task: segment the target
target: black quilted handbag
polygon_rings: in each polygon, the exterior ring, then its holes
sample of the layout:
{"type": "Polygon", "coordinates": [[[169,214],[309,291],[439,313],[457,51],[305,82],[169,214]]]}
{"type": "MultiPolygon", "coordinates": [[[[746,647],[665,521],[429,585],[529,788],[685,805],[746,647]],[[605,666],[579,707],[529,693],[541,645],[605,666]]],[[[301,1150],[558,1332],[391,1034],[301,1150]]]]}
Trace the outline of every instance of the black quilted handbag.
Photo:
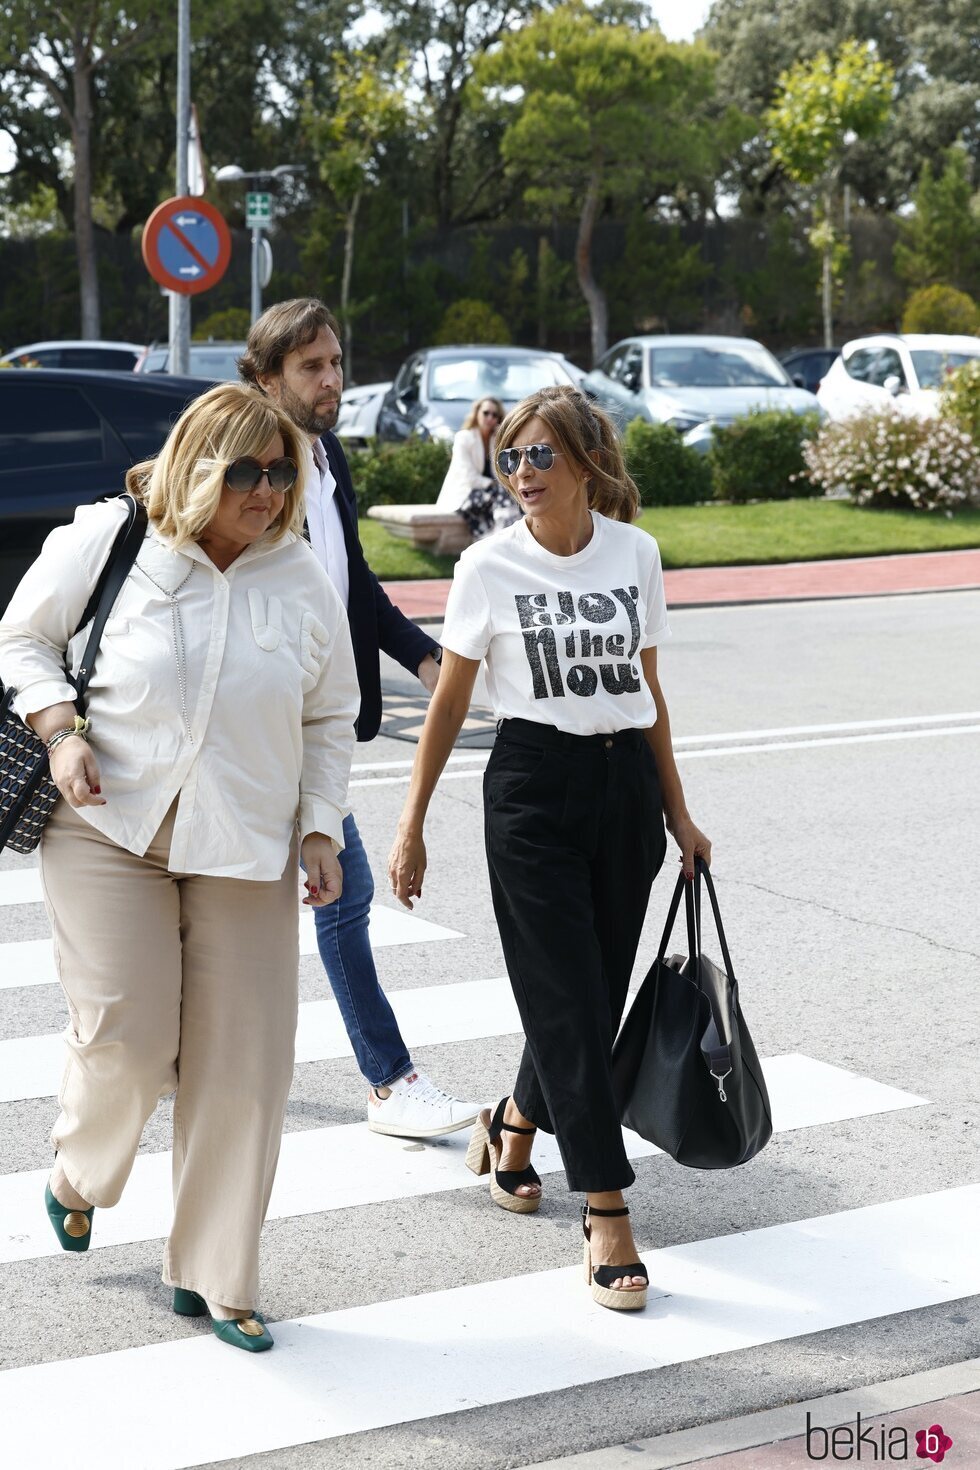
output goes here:
{"type": "MultiPolygon", "coordinates": [[[[17,690],[0,686],[0,848],[27,855],[37,847],[44,827],[60,794],[49,777],[48,752],[40,739],[10,708],[17,690]]],[[[127,504],[128,517],[117,534],[96,587],[78,625],[79,630],[92,621],[92,628],[78,673],[73,680],[77,693],[75,704],[79,713],[84,713],[84,697],[92,673],[105,623],[142,544],[148,521],[145,507],[128,494],[118,497],[127,504]]]]}
{"type": "Polygon", "coordinates": [[[622,1122],[685,1166],[704,1169],[732,1168],[749,1160],[765,1146],[772,1134],[771,1109],[763,1073],[739,1001],[739,992],[710,874],[702,859],[697,859],[694,882],[678,877],[656,961],[646,977],[621,1028],[613,1050],[613,1078],[622,1122]],[[701,884],[703,880],[710,900],[725,968],[721,969],[701,952],[701,884]],[[665,957],[683,891],[687,915],[688,955],[665,957]]]}

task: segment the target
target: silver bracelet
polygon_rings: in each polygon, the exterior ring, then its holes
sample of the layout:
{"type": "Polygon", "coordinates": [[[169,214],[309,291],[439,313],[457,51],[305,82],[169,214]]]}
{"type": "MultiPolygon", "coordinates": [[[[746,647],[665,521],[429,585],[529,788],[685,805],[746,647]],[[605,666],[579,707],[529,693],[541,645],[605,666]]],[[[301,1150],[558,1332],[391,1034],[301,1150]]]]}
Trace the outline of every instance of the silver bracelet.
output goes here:
{"type": "Polygon", "coordinates": [[[64,740],[72,736],[77,736],[87,742],[87,737],[91,724],[90,720],[76,715],[73,724],[58,730],[44,743],[49,754],[64,740]]]}

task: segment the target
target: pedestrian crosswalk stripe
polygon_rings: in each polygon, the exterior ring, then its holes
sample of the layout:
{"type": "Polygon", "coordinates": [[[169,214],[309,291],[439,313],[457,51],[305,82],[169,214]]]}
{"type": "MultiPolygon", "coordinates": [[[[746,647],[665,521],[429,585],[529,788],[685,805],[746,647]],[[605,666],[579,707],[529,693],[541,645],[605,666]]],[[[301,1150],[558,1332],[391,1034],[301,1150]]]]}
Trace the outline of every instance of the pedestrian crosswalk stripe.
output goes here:
{"type": "MultiPolygon", "coordinates": [[[[390,992],[389,998],[409,1048],[509,1034],[520,1030],[520,1021],[508,982],[501,978],[390,992]]],[[[59,1091],[66,1052],[61,1032],[0,1041],[0,1102],[56,1095],[59,1091]]],[[[295,1056],[298,1064],[350,1055],[350,1043],[334,999],[300,1004],[295,1056]]]]}
{"type": "Polygon", "coordinates": [[[42,901],[39,872],[36,866],[4,870],[0,874],[0,906],[31,903],[42,901]]]}
{"type": "MultiPolygon", "coordinates": [[[[427,1143],[420,1151],[403,1140],[372,1134],[365,1123],[285,1134],[268,1218],[284,1218],[487,1184],[464,1167],[469,1130],[427,1143]]],[[[769,1058],[763,1065],[771,1096],[775,1132],[784,1132],[922,1105],[925,1099],[799,1054],[769,1058]]],[[[171,1214],[170,1152],[139,1156],[119,1206],[98,1213],[92,1248],[166,1236],[171,1214]]],[[[47,1169],[0,1176],[0,1262],[60,1254],[60,1248],[41,1206],[47,1169]]],[[[542,1175],[559,1172],[561,1165],[555,1138],[542,1133],[535,1144],[534,1164],[542,1175]]],[[[627,1152],[634,1161],[657,1154],[660,1150],[626,1130],[627,1152]]]]}
{"type": "Polygon", "coordinates": [[[625,1317],[593,1305],[578,1265],[416,1295],[272,1324],[275,1351],[250,1359],[229,1350],[197,1324],[183,1340],[8,1370],[0,1375],[0,1419],[6,1452],[20,1470],[50,1470],[51,1438],[42,1431],[54,1405],[76,1444],[98,1446],[98,1470],[176,1470],[457,1412],[756,1347],[955,1300],[980,1292],[980,1255],[975,1248],[975,1223],[980,1213],[980,1184],[643,1252],[652,1279],[648,1309],[625,1317]]]}
{"type": "MultiPolygon", "coordinates": [[[[49,939],[0,943],[0,990],[57,983],[52,944],[49,939]]],[[[462,937],[460,932],[418,917],[412,914],[377,904],[371,906],[369,934],[372,949],[445,940],[462,937]]],[[[300,954],[307,955],[318,953],[313,915],[304,910],[299,921],[300,954]]]]}

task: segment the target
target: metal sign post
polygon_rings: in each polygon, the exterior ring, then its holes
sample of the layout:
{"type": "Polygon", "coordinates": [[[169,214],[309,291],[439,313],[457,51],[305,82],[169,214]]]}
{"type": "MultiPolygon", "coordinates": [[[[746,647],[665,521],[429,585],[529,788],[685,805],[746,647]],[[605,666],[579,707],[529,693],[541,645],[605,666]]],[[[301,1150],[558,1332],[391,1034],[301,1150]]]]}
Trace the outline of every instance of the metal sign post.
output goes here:
{"type": "MultiPolygon", "coordinates": [[[[178,52],[176,118],[176,184],[175,195],[180,198],[188,194],[188,147],[190,116],[190,0],[178,0],[178,52]]],[[[186,374],[189,370],[191,302],[188,295],[171,292],[169,299],[169,373],[186,374]]]]}
{"type": "Polygon", "coordinates": [[[246,196],[246,226],[252,230],[251,249],[251,292],[250,315],[253,324],[262,313],[262,292],[265,261],[263,229],[272,223],[272,198],[270,193],[249,191],[246,196]]]}

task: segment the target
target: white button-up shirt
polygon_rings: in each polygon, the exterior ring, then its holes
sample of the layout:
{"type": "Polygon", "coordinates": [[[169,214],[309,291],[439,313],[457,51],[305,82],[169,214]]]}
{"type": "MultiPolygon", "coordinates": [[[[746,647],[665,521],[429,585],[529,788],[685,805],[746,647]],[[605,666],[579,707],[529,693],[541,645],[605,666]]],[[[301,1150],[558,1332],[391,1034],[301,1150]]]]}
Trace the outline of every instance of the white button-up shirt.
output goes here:
{"type": "Polygon", "coordinates": [[[324,566],[346,609],[349,601],[349,580],[348,557],[342,521],[336,494],[336,481],[329,467],[322,444],[318,439],[312,445],[314,472],[307,479],[306,508],[310,542],[322,566],[324,566]]]}
{"type": "MultiPolygon", "coordinates": [[[[92,748],[99,762],[105,806],[80,808],[78,814],[121,846],[142,856],[179,792],[169,865],[171,871],[269,881],[281,877],[297,817],[302,835],[321,832],[341,846],[359,695],[346,611],[308,544],[291,533],[275,544],[263,539],[249,547],[222,573],[195,542],[177,550],[151,527],[106,625],[86,700],[92,748]],[[167,591],[178,588],[179,637],[167,591]]],[[[125,513],[120,503],[80,506],[72,524],[53,531],[0,619],[0,680],[18,691],[13,707],[20,718],[75,696],[63,668],[79,665],[89,630],[74,633],[125,513]]]]}

